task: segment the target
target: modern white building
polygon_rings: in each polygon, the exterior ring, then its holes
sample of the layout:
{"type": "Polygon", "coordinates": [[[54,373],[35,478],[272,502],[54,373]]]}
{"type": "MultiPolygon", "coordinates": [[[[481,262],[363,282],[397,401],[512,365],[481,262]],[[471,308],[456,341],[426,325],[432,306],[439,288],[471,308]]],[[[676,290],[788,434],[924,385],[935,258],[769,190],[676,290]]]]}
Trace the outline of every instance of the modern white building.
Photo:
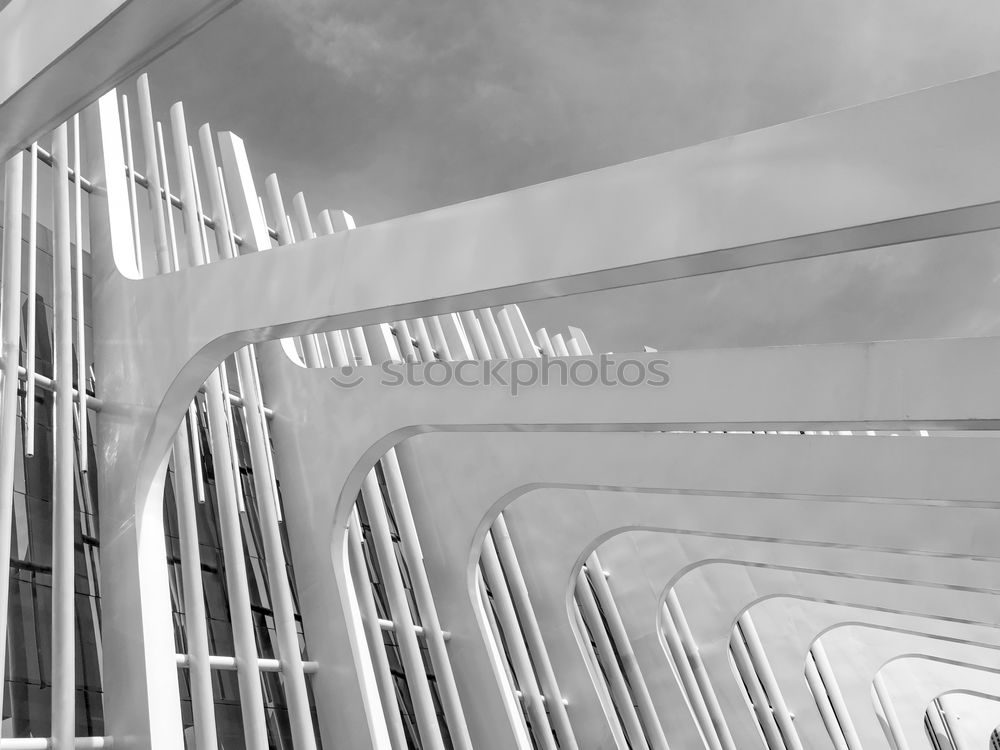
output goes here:
{"type": "MultiPolygon", "coordinates": [[[[991,74],[385,223],[356,228],[350,213],[283,193],[275,174],[256,185],[243,142],[173,103],[163,123],[140,65],[227,4],[135,0],[82,9],[75,33],[50,48],[19,52],[0,97],[4,167],[0,290],[0,560],[10,561],[0,594],[6,617],[1,748],[440,750],[689,750],[973,750],[997,746],[1000,721],[1000,459],[1000,342],[990,337],[614,354],[593,352],[584,331],[536,329],[519,303],[872,248],[933,242],[959,260],[967,242],[1000,237],[1000,74],[991,74]],[[102,55],[117,23],[144,33],[102,55]]],[[[0,43],[31,30],[69,2],[0,3],[0,43]]]]}

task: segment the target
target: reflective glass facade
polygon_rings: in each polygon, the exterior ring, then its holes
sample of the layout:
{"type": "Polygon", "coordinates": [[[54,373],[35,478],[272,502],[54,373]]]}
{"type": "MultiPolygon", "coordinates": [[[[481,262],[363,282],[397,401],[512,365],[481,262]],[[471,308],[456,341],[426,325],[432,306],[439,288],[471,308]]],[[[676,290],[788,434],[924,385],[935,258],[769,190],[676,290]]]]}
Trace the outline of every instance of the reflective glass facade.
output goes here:
{"type": "MultiPolygon", "coordinates": [[[[47,737],[50,733],[50,701],[48,691],[51,676],[52,624],[51,598],[53,461],[52,457],[53,393],[43,388],[35,389],[35,455],[26,457],[24,448],[25,388],[21,380],[18,393],[18,427],[16,440],[7,646],[2,737],[47,737]]],[[[95,474],[76,471],[74,496],[76,653],[76,735],[91,736],[103,734],[102,665],[100,603],[100,553],[97,482],[95,474]]],[[[44,227],[38,227],[38,282],[36,300],[30,301],[23,294],[22,308],[34,303],[36,318],[35,367],[39,375],[52,378],[51,233],[44,227]]],[[[95,462],[91,429],[87,434],[92,467],[95,462]]],[[[85,255],[85,273],[89,279],[89,255],[85,255]]],[[[22,330],[21,363],[23,367],[25,353],[22,330]]]]}

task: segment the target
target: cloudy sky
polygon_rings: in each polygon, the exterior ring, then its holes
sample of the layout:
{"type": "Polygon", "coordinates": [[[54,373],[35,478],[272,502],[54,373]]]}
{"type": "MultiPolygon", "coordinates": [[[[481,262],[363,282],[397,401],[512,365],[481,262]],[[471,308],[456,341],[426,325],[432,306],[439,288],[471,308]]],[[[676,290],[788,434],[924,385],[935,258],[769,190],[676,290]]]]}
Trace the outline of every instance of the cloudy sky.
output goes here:
{"type": "MultiPolygon", "coordinates": [[[[184,99],[190,127],[210,120],[217,130],[232,129],[246,140],[257,179],[277,171],[286,197],[303,189],[314,213],[325,207],[345,209],[364,225],[1000,68],[1000,3],[991,0],[602,0],[245,0],[168,53],[149,69],[157,110],[184,99]]],[[[965,335],[1000,335],[1000,242],[991,234],[917,248],[894,248],[665,283],[529,306],[530,323],[557,328],[568,323],[588,329],[595,347],[625,351],[646,343],[660,348],[965,335]]]]}

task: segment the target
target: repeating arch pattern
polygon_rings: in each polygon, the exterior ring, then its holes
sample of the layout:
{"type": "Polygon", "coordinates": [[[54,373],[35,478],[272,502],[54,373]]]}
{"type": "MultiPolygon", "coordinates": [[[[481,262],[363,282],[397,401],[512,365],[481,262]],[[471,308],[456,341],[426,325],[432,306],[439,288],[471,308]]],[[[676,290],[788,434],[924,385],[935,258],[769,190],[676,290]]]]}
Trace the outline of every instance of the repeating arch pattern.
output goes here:
{"type": "MultiPolygon", "coordinates": [[[[1000,225],[1000,177],[985,166],[1000,157],[1000,75],[993,74],[365,228],[343,210],[311,211],[301,192],[286,200],[275,174],[256,186],[244,143],[234,133],[190,128],[180,102],[158,123],[148,78],[124,82],[47,135],[38,135],[59,107],[24,120],[4,174],[0,422],[0,559],[12,561],[0,609],[8,611],[3,748],[420,748],[847,749],[931,746],[965,750],[965,731],[982,734],[996,712],[998,450],[1000,341],[984,337],[628,354],[634,371],[669,373],[663,382],[532,382],[510,386],[522,375],[600,372],[608,361],[578,328],[534,329],[519,304],[595,291],[891,245],[948,244],[976,232],[994,242],[1000,225]],[[462,362],[505,377],[471,386],[456,377],[462,362]],[[38,210],[39,174],[54,188],[51,215],[38,210]]],[[[162,18],[163,40],[221,4],[190,2],[162,18]]]]}

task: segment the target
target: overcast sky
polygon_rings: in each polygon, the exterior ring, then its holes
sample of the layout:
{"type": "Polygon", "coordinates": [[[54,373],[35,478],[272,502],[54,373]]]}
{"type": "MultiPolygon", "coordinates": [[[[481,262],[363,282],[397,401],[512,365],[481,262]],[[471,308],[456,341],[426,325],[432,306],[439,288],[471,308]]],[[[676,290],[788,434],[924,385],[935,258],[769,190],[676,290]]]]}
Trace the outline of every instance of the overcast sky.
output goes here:
{"type": "MultiPolygon", "coordinates": [[[[312,211],[342,207],[364,224],[502,191],[1000,68],[1000,3],[993,0],[522,0],[245,0],[168,53],[149,69],[157,110],[183,99],[191,128],[209,120],[217,130],[234,130],[246,140],[258,182],[277,171],[286,198],[303,189],[312,211]]],[[[659,284],[528,306],[529,323],[554,327],[574,323],[589,331],[596,348],[626,351],[645,343],[662,348],[938,336],[1000,334],[1000,242],[991,234],[924,248],[894,248],[659,284]]]]}

